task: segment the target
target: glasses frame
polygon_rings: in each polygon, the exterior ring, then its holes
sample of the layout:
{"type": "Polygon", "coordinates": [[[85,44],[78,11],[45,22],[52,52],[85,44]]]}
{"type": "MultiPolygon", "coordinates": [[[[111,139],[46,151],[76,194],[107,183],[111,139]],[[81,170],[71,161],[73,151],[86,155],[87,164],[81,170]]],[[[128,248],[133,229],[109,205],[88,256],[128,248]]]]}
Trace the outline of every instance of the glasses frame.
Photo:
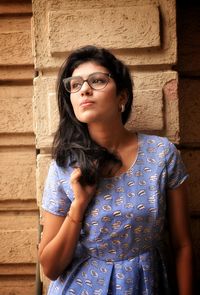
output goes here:
{"type": "Polygon", "coordinates": [[[80,76],[74,76],[66,78],[63,79],[64,88],[65,88],[67,92],[71,93],[75,93],[81,90],[82,87],[85,82],[87,82],[87,84],[94,90],[98,90],[96,91],[104,89],[108,84],[109,82],[109,78],[110,78],[113,76],[109,73],[97,72],[93,72],[95,73],[90,74],[87,79],[84,79],[80,76]],[[90,85],[90,82],[88,81],[91,77],[92,76],[96,74],[102,74],[107,76],[108,78],[107,82],[102,88],[98,89],[97,89],[90,85]],[[75,91],[69,91],[66,86],[68,82],[69,82],[75,78],[80,78],[82,81],[82,83],[79,89],[75,91]]]}

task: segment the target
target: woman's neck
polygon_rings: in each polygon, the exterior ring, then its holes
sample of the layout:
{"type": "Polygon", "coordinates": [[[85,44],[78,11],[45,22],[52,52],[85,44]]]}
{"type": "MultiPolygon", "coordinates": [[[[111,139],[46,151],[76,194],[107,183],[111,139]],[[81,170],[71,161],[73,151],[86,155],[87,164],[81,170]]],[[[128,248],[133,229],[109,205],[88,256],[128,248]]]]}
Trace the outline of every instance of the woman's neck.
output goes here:
{"type": "Polygon", "coordinates": [[[126,130],[122,123],[117,126],[100,125],[93,125],[88,126],[88,128],[91,138],[97,143],[101,146],[106,148],[111,152],[119,150],[121,145],[125,143],[127,138],[129,137],[130,133],[128,130],[126,130]]]}

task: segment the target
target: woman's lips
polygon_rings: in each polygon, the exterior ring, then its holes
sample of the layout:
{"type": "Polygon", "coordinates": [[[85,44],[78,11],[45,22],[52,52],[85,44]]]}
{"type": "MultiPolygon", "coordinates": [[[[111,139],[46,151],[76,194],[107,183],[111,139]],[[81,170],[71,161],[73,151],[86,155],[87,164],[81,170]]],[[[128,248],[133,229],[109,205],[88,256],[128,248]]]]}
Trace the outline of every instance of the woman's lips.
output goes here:
{"type": "Polygon", "coordinates": [[[84,100],[80,103],[80,107],[83,107],[92,105],[94,102],[90,100],[84,100]]]}

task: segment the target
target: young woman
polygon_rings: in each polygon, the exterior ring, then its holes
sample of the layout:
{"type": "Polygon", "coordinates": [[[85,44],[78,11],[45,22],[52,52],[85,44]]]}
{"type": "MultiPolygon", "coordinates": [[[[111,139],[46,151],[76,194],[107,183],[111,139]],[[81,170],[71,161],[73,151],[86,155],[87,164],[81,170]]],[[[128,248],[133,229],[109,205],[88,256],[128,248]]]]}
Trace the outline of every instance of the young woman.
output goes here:
{"type": "Polygon", "coordinates": [[[174,145],[165,138],[128,131],[124,126],[130,114],[133,98],[131,77],[127,67],[107,50],[90,46],[86,46],[75,51],[70,55],[62,68],[58,81],[58,101],[60,121],[53,145],[53,159],[46,182],[43,199],[44,219],[44,228],[39,250],[39,258],[45,274],[52,280],[48,294],[54,295],[59,294],[103,295],[110,294],[129,295],[172,294],[163,247],[166,224],[169,230],[175,257],[176,273],[178,285],[178,295],[191,295],[192,267],[191,241],[189,232],[185,181],[187,177],[183,163],[174,145]]]}

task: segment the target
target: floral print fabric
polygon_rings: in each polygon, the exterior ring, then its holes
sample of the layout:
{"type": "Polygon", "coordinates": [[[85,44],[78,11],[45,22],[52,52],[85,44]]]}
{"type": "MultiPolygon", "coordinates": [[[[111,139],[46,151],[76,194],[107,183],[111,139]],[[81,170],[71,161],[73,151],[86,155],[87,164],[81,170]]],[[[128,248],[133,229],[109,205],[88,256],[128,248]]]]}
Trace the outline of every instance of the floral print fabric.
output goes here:
{"type": "MultiPolygon", "coordinates": [[[[98,189],[86,212],[79,240],[72,263],[58,279],[50,284],[48,295],[64,294],[87,295],[104,295],[108,294],[119,295],[145,295],[170,294],[163,248],[163,238],[166,227],[166,190],[176,188],[188,177],[178,151],[168,139],[162,137],[138,134],[138,141],[139,145],[137,158],[128,171],[118,176],[100,179],[98,189]]],[[[67,167],[65,169],[61,168],[53,161],[50,167],[45,187],[43,199],[43,209],[57,215],[66,216],[68,210],[73,199],[73,192],[70,186],[69,179],[73,168],[67,167]]]]}

